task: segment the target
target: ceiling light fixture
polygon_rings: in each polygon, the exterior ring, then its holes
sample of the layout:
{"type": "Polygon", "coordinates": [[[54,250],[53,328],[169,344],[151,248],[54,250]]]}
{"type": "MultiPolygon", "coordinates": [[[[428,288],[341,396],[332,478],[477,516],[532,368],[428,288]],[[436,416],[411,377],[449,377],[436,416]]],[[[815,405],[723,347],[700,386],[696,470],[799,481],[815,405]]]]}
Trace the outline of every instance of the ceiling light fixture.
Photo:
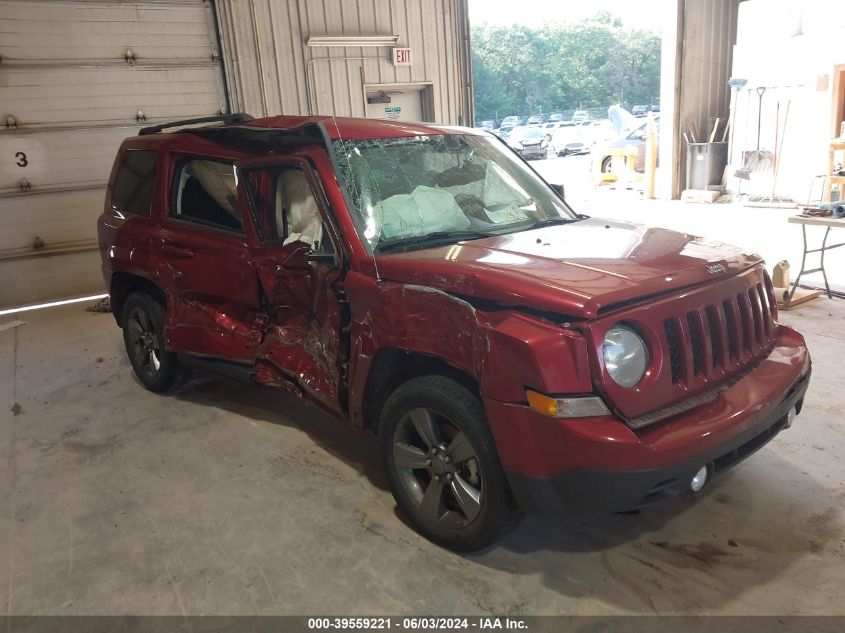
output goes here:
{"type": "Polygon", "coordinates": [[[323,36],[310,36],[305,44],[310,47],[394,47],[398,43],[399,35],[325,35],[323,36]]]}

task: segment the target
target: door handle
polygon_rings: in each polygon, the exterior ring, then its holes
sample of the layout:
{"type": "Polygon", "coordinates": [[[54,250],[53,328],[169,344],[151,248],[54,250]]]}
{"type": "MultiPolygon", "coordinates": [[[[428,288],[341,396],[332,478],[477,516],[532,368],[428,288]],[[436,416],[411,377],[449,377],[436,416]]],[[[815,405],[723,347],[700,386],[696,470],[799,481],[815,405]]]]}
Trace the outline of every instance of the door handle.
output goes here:
{"type": "Polygon", "coordinates": [[[176,246],[176,245],[170,243],[164,242],[162,246],[162,253],[168,257],[180,259],[184,259],[193,257],[194,251],[187,247],[176,246]]]}

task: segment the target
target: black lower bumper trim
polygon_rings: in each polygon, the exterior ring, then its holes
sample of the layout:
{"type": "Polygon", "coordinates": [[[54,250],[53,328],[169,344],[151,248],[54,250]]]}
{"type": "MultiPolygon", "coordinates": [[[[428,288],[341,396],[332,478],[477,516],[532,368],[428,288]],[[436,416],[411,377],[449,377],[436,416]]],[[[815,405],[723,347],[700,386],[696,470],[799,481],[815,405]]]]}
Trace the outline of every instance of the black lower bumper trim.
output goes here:
{"type": "Polygon", "coordinates": [[[630,511],[670,497],[686,493],[692,478],[703,466],[707,466],[711,474],[716,474],[738,463],[763,446],[787,426],[787,414],[793,406],[800,412],[809,379],[808,373],[791,388],[781,403],[760,414],[760,419],[748,429],[725,443],[682,463],[656,469],[617,471],[576,470],[551,477],[529,477],[511,473],[507,474],[512,492],[523,510],[531,514],[556,515],[564,513],[574,508],[602,512],[630,511]]]}

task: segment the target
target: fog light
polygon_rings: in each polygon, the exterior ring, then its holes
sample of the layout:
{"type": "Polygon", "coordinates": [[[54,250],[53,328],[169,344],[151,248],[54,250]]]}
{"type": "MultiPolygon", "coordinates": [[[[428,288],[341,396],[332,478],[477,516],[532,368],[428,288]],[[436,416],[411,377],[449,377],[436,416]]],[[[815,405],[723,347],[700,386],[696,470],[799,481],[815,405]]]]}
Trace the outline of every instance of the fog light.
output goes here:
{"type": "Polygon", "coordinates": [[[785,428],[790,428],[797,414],[796,408],[792,407],[788,412],[786,417],[786,421],[785,428]]]}
{"type": "Polygon", "coordinates": [[[690,488],[692,492],[699,492],[703,488],[707,481],[708,475],[708,471],[707,466],[703,466],[693,477],[690,482],[690,488]]]}

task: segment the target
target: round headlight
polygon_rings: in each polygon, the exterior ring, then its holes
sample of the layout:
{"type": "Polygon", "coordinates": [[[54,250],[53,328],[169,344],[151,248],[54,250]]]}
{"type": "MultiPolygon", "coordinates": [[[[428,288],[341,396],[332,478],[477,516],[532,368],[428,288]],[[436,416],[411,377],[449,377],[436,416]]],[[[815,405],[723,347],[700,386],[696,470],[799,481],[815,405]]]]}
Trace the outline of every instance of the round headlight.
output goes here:
{"type": "Polygon", "coordinates": [[[606,333],[603,343],[603,354],[605,367],[613,380],[621,386],[628,388],[633,387],[638,384],[645,374],[648,366],[648,352],[644,341],[632,328],[622,325],[616,325],[606,333]]]}

